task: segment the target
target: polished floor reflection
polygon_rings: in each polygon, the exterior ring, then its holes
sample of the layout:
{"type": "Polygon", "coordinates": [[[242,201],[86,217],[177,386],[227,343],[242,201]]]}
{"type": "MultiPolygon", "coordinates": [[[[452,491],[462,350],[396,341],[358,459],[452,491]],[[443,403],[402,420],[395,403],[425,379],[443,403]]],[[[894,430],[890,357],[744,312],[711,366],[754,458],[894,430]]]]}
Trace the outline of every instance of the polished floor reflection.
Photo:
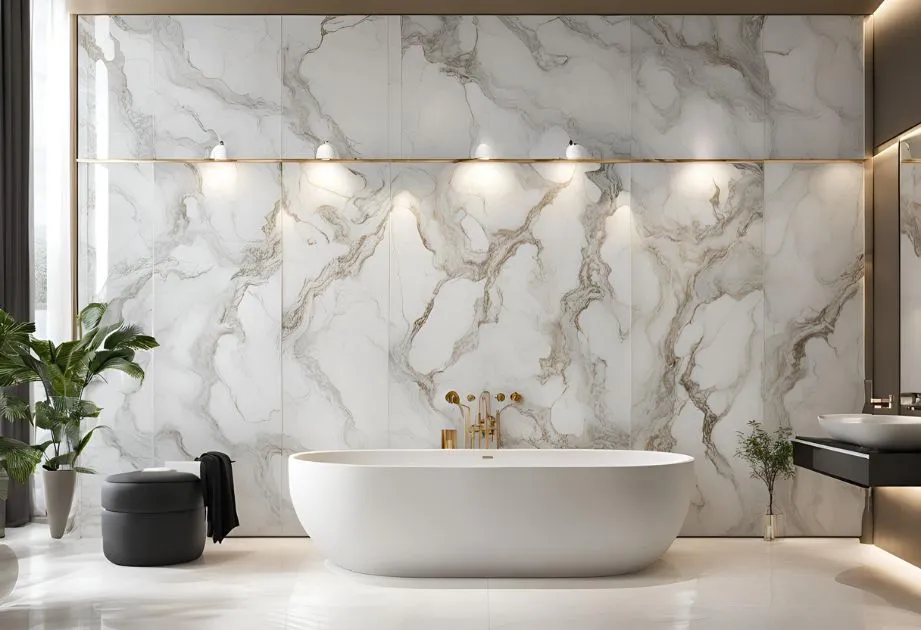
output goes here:
{"type": "Polygon", "coordinates": [[[879,550],[848,539],[787,539],[768,544],[756,539],[679,539],[662,561],[641,575],[595,580],[396,580],[359,576],[328,567],[310,542],[302,539],[229,539],[221,546],[209,544],[201,561],[175,567],[143,569],[117,567],[104,561],[99,539],[50,540],[44,526],[37,525],[10,531],[0,545],[0,627],[4,630],[34,629],[53,630],[213,629],[218,630],[289,628],[368,630],[586,630],[603,629],[822,630],[879,630],[921,628],[921,571],[879,550]]]}

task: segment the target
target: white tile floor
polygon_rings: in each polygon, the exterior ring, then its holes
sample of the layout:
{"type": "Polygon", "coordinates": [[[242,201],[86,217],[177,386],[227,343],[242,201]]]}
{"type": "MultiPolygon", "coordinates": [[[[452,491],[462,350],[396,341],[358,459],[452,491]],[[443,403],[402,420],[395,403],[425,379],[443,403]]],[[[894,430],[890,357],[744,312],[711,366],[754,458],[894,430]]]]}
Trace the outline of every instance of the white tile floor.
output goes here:
{"type": "Polygon", "coordinates": [[[791,539],[768,543],[752,539],[680,539],[660,562],[642,574],[618,578],[587,580],[395,580],[357,576],[328,568],[312,543],[302,539],[230,539],[220,546],[209,545],[201,561],[168,568],[121,568],[105,562],[98,539],[49,540],[45,527],[36,525],[11,531],[0,545],[0,630],[144,629],[249,630],[279,628],[405,630],[593,630],[597,629],[836,630],[921,628],[921,571],[879,550],[848,539],[791,539]]]}

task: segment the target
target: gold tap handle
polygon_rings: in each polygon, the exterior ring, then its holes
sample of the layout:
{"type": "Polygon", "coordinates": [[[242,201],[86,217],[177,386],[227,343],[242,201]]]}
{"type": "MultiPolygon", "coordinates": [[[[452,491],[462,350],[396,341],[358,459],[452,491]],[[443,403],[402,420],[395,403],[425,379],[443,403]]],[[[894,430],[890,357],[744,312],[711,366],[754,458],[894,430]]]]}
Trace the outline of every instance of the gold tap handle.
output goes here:
{"type": "Polygon", "coordinates": [[[445,396],[445,400],[450,404],[454,405],[458,405],[460,402],[460,398],[457,392],[452,390],[448,392],[445,396]]]}

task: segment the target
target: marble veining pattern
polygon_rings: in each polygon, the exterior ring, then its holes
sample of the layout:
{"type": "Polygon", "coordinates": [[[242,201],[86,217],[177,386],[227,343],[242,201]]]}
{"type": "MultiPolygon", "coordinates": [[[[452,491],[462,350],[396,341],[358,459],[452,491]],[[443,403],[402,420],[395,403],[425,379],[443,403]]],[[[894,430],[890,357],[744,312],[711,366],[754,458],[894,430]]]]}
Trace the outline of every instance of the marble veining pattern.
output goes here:
{"type": "Polygon", "coordinates": [[[857,16],[767,16],[764,23],[763,46],[769,86],[767,96],[767,143],[764,154],[773,158],[825,158],[834,156],[860,158],[864,156],[865,102],[863,34],[864,18],[857,16]]]}
{"type": "Polygon", "coordinates": [[[402,16],[402,154],[406,156],[467,156],[480,143],[488,143],[496,154],[517,157],[559,157],[571,137],[596,156],[621,156],[629,154],[631,77],[630,72],[630,18],[620,16],[402,16]]]}
{"type": "MultiPolygon", "coordinates": [[[[154,167],[148,164],[118,164],[114,165],[81,165],[78,174],[81,213],[79,227],[80,267],[78,273],[81,305],[95,301],[109,302],[108,316],[135,322],[150,332],[154,327],[154,297],[153,274],[156,219],[153,211],[158,207],[154,167]]],[[[103,410],[98,422],[109,428],[97,431],[83,455],[83,465],[107,474],[132,470],[154,465],[153,441],[155,432],[154,411],[154,353],[145,354],[138,360],[147,373],[142,384],[121,373],[107,375],[107,382],[95,384],[86,392],[103,410]]],[[[82,534],[97,531],[99,524],[99,495],[103,475],[80,475],[75,505],[76,521],[82,534]]]]}
{"type": "MultiPolygon", "coordinates": [[[[835,164],[815,165],[769,164],[765,166],[765,297],[764,420],[769,426],[790,425],[800,435],[823,435],[816,416],[822,413],[842,413],[859,411],[863,403],[862,383],[864,368],[863,328],[865,259],[864,250],[863,166],[858,164],[835,164]]],[[[786,486],[779,505],[786,518],[785,530],[794,535],[822,531],[832,535],[856,535],[864,499],[859,489],[807,471],[800,471],[793,483],[786,486]]]]}
{"type": "Polygon", "coordinates": [[[390,39],[398,33],[400,17],[394,16],[284,16],[282,20],[282,57],[283,157],[313,156],[319,144],[329,141],[342,157],[375,157],[395,155],[399,145],[391,146],[390,137],[393,114],[388,103],[391,83],[399,84],[399,76],[391,72],[392,55],[398,64],[398,50],[391,50],[390,39]]]}
{"type": "MultiPolygon", "coordinates": [[[[758,158],[862,156],[862,107],[849,86],[862,77],[859,18],[649,17],[318,16],[246,17],[80,18],[80,152],[97,157],[202,157],[220,137],[234,157],[307,157],[327,138],[343,156],[465,157],[476,142],[488,140],[500,156],[557,156],[571,136],[595,155],[651,157],[745,157],[749,163],[631,164],[150,164],[80,165],[80,298],[114,300],[113,311],[152,330],[164,345],[150,357],[144,386],[121,381],[97,392],[111,430],[97,438],[86,463],[105,474],[223,449],[235,459],[244,534],[300,534],[286,494],[285,455],[304,449],[434,447],[442,428],[459,425],[458,413],[444,402],[445,391],[520,390],[526,400],[503,415],[503,444],[516,447],[653,448],[686,452],[697,457],[698,486],[684,534],[747,535],[759,532],[764,492],[734,455],[737,433],[750,418],[814,433],[817,412],[857,410],[862,381],[863,171],[857,164],[762,164],[758,158]]],[[[789,533],[852,535],[859,529],[860,496],[838,483],[801,473],[780,497],[789,533]]],[[[93,532],[101,476],[82,480],[79,522],[93,532]]]]}
{"type": "Polygon", "coordinates": [[[203,157],[220,138],[237,157],[312,157],[318,144],[328,139],[343,157],[467,157],[480,142],[489,144],[494,155],[509,157],[558,157],[571,137],[595,156],[651,158],[863,158],[864,149],[863,17],[845,16],[160,16],[80,18],[80,152],[86,156],[137,157],[203,157]]]}
{"type": "Polygon", "coordinates": [[[632,19],[632,72],[634,81],[632,155],[638,157],[755,158],[765,156],[765,98],[769,91],[761,41],[764,18],[760,16],[639,16],[632,19]]]}
{"type": "MultiPolygon", "coordinates": [[[[282,320],[283,453],[287,455],[305,450],[388,447],[388,354],[389,221],[391,174],[390,165],[349,167],[339,164],[284,165],[282,188],[283,261],[282,320]]],[[[289,501],[285,502],[284,525],[287,531],[301,531],[289,501]]],[[[283,467],[283,491],[287,493],[287,467],[283,467]]]]}
{"type": "Polygon", "coordinates": [[[632,405],[632,447],[683,452],[695,456],[698,488],[684,532],[693,535],[719,530],[735,534],[751,534],[756,528],[756,510],[750,504],[755,489],[748,483],[744,465],[733,457],[736,431],[750,419],[760,417],[762,405],[760,388],[763,342],[762,241],[763,219],[763,169],[756,164],[708,164],[682,165],[634,165],[631,188],[636,235],[633,258],[632,405]]]}
{"type": "Polygon", "coordinates": [[[282,151],[281,60],[281,16],[160,16],[153,20],[154,64],[154,92],[152,100],[155,124],[155,155],[160,158],[198,158],[208,156],[212,147],[222,140],[226,143],[229,155],[247,157],[280,156],[282,151]]]}
{"type": "Polygon", "coordinates": [[[512,407],[501,417],[506,447],[627,447],[629,431],[629,392],[622,376],[629,373],[629,276],[630,216],[626,204],[629,168],[611,166],[472,164],[457,166],[402,166],[395,178],[392,238],[390,317],[390,445],[396,447],[436,447],[440,427],[459,426],[458,410],[445,405],[444,393],[452,388],[465,392],[520,390],[527,393],[524,404],[512,407]]]}
{"type": "Polygon", "coordinates": [[[78,72],[78,154],[83,157],[120,157],[125,158],[150,157],[154,155],[154,117],[152,109],[154,78],[152,23],[156,18],[137,16],[124,17],[116,16],[81,16],[78,20],[77,68],[78,72]]]}
{"type": "Polygon", "coordinates": [[[243,500],[238,505],[242,526],[236,534],[277,533],[281,515],[282,427],[280,344],[281,265],[280,190],[281,170],[279,165],[206,164],[157,166],[157,185],[165,200],[158,220],[154,282],[156,299],[154,332],[161,342],[155,363],[156,428],[154,454],[158,460],[189,460],[208,450],[226,451],[235,461],[235,484],[243,500]]]}

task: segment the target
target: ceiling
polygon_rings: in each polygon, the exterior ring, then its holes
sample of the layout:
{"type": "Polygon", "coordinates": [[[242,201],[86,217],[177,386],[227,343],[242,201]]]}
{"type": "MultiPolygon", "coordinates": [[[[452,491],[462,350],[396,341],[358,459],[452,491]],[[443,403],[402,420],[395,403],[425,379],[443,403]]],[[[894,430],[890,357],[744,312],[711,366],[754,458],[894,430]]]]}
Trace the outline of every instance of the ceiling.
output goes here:
{"type": "Polygon", "coordinates": [[[70,12],[81,14],[373,14],[599,14],[617,15],[638,14],[834,14],[855,15],[872,13],[884,0],[67,0],[70,12]]]}

